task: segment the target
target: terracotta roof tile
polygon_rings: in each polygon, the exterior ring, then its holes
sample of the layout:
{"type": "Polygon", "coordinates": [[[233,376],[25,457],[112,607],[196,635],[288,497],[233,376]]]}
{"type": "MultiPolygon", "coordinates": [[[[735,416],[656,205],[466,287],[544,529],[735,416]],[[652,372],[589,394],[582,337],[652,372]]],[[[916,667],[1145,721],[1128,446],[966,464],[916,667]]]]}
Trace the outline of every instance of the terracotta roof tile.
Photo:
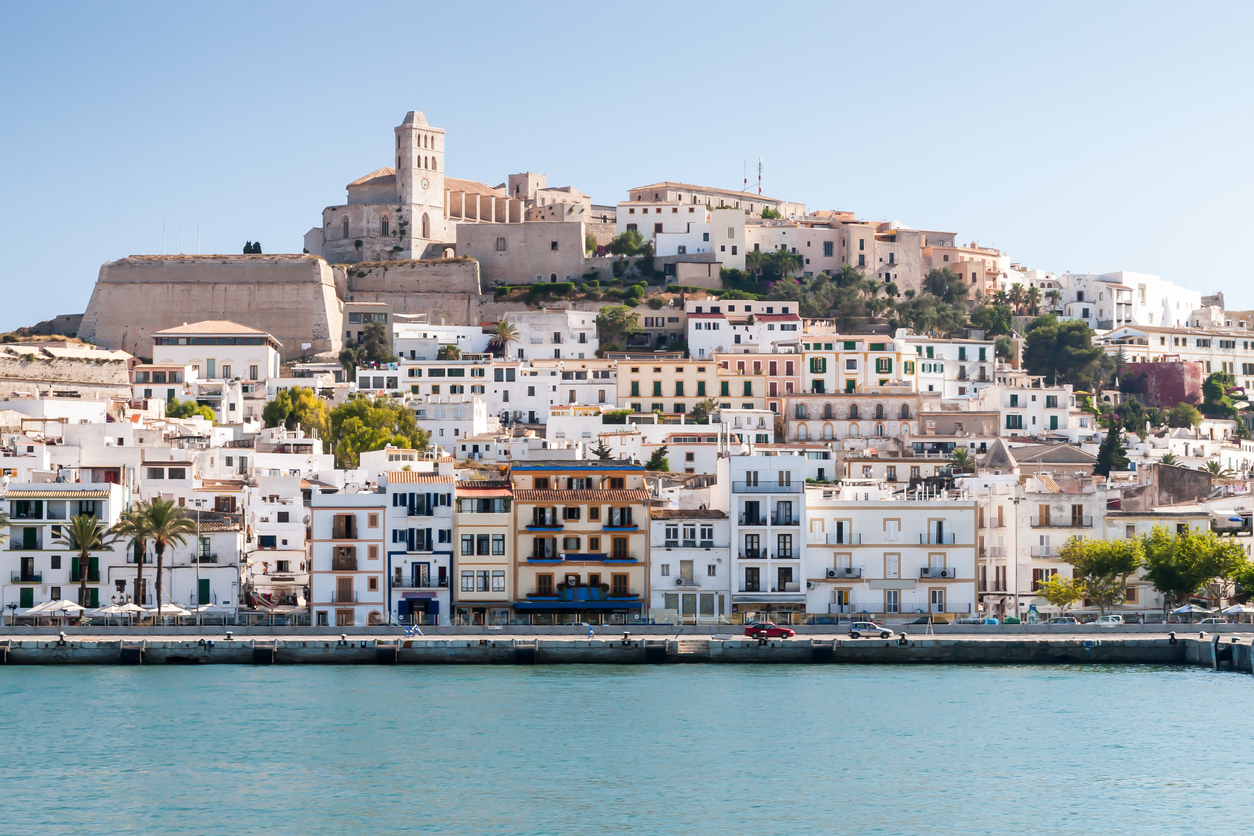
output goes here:
{"type": "Polygon", "coordinates": [[[651,518],[655,520],[681,519],[727,519],[727,514],[721,510],[707,509],[652,509],[651,518]]]}
{"type": "Polygon", "coordinates": [[[456,481],[453,475],[441,475],[417,471],[391,471],[386,474],[387,481],[392,484],[433,484],[437,483],[452,484],[456,481]]]}
{"type": "Polygon", "coordinates": [[[517,501],[562,502],[587,502],[606,501],[647,502],[649,498],[648,491],[641,489],[625,490],[514,490],[514,496],[517,501]]]}

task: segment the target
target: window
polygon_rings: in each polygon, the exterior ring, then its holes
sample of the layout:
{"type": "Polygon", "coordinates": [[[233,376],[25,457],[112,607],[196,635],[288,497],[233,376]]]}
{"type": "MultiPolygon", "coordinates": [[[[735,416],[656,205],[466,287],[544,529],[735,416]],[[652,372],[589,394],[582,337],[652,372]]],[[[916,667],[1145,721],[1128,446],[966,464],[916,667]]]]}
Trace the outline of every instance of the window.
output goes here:
{"type": "Polygon", "coordinates": [[[461,554],[465,556],[474,555],[474,535],[462,535],[461,540],[461,554]]]}
{"type": "Polygon", "coordinates": [[[463,570],[461,573],[461,592],[474,592],[474,571],[463,570]]]}
{"type": "Polygon", "coordinates": [[[505,592],[505,572],[502,570],[493,570],[491,578],[491,592],[505,592]]]}
{"type": "Polygon", "coordinates": [[[492,535],[492,555],[505,555],[505,539],[504,535],[492,535]]]}

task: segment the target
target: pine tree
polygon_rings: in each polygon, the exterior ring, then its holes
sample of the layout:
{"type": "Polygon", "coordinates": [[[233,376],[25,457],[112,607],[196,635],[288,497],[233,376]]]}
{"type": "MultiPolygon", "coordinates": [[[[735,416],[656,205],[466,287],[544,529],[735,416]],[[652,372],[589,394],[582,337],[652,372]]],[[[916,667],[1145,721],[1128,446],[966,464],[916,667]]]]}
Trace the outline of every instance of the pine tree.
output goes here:
{"type": "Polygon", "coordinates": [[[1094,474],[1108,477],[1112,470],[1117,471],[1127,470],[1130,463],[1121,441],[1120,424],[1116,416],[1108,416],[1111,422],[1110,426],[1099,450],[1094,469],[1094,474]]]}
{"type": "Polygon", "coordinates": [[[596,455],[599,460],[604,461],[609,461],[612,457],[612,450],[605,443],[603,438],[599,438],[596,446],[592,448],[591,452],[596,455]]]}

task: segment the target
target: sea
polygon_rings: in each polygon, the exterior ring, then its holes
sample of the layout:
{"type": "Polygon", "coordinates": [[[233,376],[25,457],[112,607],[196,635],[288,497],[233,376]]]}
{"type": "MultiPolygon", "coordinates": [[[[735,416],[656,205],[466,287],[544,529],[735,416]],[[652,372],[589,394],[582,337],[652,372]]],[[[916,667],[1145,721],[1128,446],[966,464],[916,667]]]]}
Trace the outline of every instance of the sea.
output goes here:
{"type": "Polygon", "coordinates": [[[1231,834],[1248,831],[1254,811],[1254,749],[1248,727],[1254,704],[1254,675],[1152,666],[1104,667],[749,665],[646,666],[153,667],[0,667],[0,834],[579,834],[1231,834]]]}

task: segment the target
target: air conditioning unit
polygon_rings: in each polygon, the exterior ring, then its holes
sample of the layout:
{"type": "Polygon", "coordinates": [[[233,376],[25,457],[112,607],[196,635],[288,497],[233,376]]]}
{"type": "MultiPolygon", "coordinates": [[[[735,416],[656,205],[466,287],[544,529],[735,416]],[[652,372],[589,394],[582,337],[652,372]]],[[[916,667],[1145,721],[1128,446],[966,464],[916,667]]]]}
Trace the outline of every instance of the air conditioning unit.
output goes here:
{"type": "Polygon", "coordinates": [[[675,585],[678,587],[682,587],[685,583],[684,579],[681,577],[676,579],[675,585]]]}
{"type": "Polygon", "coordinates": [[[837,577],[837,570],[833,569],[826,569],[826,577],[830,579],[837,577]]]}
{"type": "Polygon", "coordinates": [[[808,590],[809,589],[813,589],[815,588],[815,584],[811,581],[807,581],[806,585],[808,590]]]}

